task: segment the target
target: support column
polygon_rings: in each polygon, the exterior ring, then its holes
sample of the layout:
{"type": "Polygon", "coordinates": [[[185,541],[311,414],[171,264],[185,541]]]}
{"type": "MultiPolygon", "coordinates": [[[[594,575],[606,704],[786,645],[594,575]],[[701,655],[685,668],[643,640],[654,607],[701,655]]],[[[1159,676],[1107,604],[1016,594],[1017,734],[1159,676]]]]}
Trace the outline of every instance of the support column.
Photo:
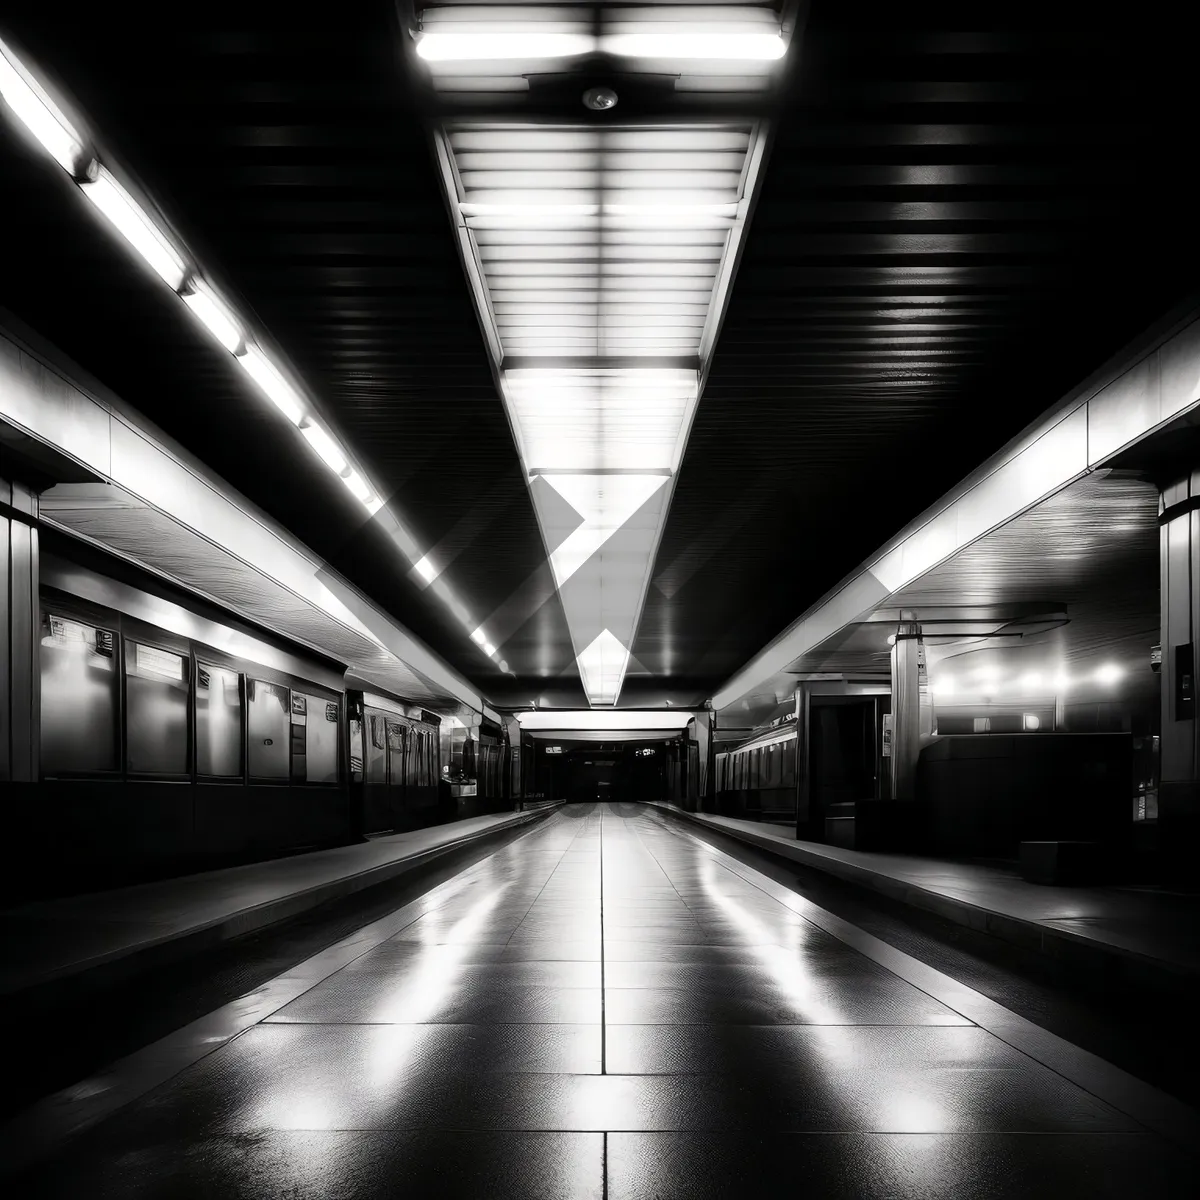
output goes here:
{"type": "Polygon", "coordinates": [[[923,738],[931,737],[933,721],[932,705],[928,690],[925,656],[920,627],[913,612],[903,611],[891,653],[892,713],[891,780],[891,799],[910,802],[915,799],[916,766],[923,738]]]}
{"type": "Polygon", "coordinates": [[[1200,627],[1200,470],[1163,488],[1160,506],[1160,563],[1161,721],[1159,808],[1159,843],[1167,873],[1194,870],[1194,853],[1200,845],[1200,724],[1197,720],[1197,631],[1200,627]]]}
{"type": "Polygon", "coordinates": [[[39,607],[37,497],[29,488],[0,479],[0,558],[5,572],[0,589],[0,782],[35,782],[38,776],[39,755],[40,682],[37,661],[39,607]]]}

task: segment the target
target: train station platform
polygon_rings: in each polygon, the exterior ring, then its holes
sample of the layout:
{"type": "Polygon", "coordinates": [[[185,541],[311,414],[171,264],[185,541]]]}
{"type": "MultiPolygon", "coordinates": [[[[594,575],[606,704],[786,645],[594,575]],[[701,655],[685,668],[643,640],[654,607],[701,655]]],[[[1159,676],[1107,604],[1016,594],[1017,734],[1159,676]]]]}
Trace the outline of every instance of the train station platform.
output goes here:
{"type": "Polygon", "coordinates": [[[802,1193],[837,1198],[1012,1200],[1072,1193],[1106,1200],[1193,1196],[1200,1118],[1194,1110],[817,906],[647,806],[591,804],[566,807],[464,870],[241,998],[28,1110],[0,1130],[0,1153],[11,1195],[107,1198],[291,1197],[300,1200],[406,1195],[524,1200],[638,1200],[802,1193]]]}
{"type": "Polygon", "coordinates": [[[1181,895],[1150,887],[1122,886],[1074,887],[1046,886],[1025,881],[1014,867],[848,849],[797,840],[789,830],[757,822],[688,811],[664,802],[651,803],[677,818],[719,832],[796,863],[1006,941],[1102,973],[1116,973],[1138,983],[1171,987],[1200,980],[1200,896],[1181,895]]]}
{"type": "Polygon", "coordinates": [[[50,989],[67,981],[72,986],[100,983],[286,919],[323,903],[390,880],[438,856],[539,819],[547,810],[487,815],[377,838],[366,842],[101,892],[29,903],[0,910],[0,933],[6,951],[0,961],[0,997],[50,989]]]}

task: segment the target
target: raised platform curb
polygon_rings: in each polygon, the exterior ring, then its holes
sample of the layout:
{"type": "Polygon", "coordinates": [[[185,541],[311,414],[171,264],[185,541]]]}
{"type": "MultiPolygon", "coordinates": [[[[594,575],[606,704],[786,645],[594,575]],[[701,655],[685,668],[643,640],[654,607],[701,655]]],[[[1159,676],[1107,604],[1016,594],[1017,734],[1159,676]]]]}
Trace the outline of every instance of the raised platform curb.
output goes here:
{"type": "Polygon", "coordinates": [[[1062,963],[1112,980],[1116,979],[1173,992],[1194,987],[1200,976],[1197,965],[1156,956],[1129,946],[990,909],[952,895],[918,885],[862,863],[847,861],[822,846],[798,842],[786,836],[754,828],[754,823],[687,811],[663,802],[653,801],[647,803],[675,817],[726,835],[771,853],[978,931],[1058,960],[1062,963]]]}
{"type": "Polygon", "coordinates": [[[0,913],[3,925],[54,946],[56,932],[77,935],[82,924],[93,934],[91,947],[45,955],[10,954],[0,965],[0,1000],[26,1002],[50,996],[67,982],[75,992],[103,987],[139,971],[188,956],[225,941],[290,918],[325,903],[395,879],[446,854],[537,822],[560,806],[549,803],[534,809],[472,818],[341,847],[173,879],[24,906],[0,913]],[[159,931],[138,928],[133,913],[173,911],[175,922],[159,931]],[[103,934],[104,927],[122,923],[122,912],[130,914],[128,938],[103,934]],[[247,903],[248,893],[266,897],[247,903]],[[190,898],[194,919],[186,915],[190,898]]]}

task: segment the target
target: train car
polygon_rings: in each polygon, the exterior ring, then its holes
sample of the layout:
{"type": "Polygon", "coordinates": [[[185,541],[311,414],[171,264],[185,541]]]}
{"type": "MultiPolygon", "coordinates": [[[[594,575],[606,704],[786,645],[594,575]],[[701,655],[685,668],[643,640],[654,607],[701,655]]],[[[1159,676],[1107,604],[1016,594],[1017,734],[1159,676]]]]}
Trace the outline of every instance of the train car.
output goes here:
{"type": "Polygon", "coordinates": [[[732,749],[716,753],[714,783],[717,808],[721,814],[794,826],[796,818],[798,791],[797,768],[798,731],[793,723],[789,726],[768,728],[732,749]]]}
{"type": "Polygon", "coordinates": [[[377,692],[353,691],[348,692],[351,801],[363,836],[372,837],[428,825],[451,815],[438,791],[441,777],[440,717],[377,692]]]}
{"type": "Polygon", "coordinates": [[[344,666],[264,631],[145,572],[46,529],[41,543],[37,657],[40,698],[38,782],[7,786],[2,884],[10,895],[43,895],[115,886],[353,842],[365,836],[430,824],[460,815],[441,801],[440,718],[395,697],[347,686],[344,666]]]}

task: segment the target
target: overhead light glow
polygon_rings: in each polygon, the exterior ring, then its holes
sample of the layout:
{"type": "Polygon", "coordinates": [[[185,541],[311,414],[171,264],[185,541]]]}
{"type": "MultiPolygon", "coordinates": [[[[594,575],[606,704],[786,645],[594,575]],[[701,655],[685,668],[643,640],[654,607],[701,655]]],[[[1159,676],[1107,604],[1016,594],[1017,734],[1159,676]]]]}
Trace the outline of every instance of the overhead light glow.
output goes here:
{"type": "Polygon", "coordinates": [[[288,420],[299,426],[305,414],[305,405],[299,396],[262,352],[256,346],[247,346],[236,360],[268,399],[272,401],[288,420]]]}
{"type": "Polygon", "coordinates": [[[117,181],[105,167],[100,166],[95,179],[83,181],[80,186],[86,196],[157,275],[175,291],[179,288],[185,273],[182,257],[153,220],[117,181]]]}
{"type": "Polygon", "coordinates": [[[483,628],[479,627],[471,633],[470,637],[472,641],[481,646],[487,645],[488,638],[483,628]]]}
{"type": "Polygon", "coordinates": [[[553,731],[670,730],[684,729],[692,717],[688,710],[679,711],[610,709],[606,710],[585,710],[531,711],[516,713],[517,720],[522,728],[531,732],[553,731]]]}
{"type": "Polygon", "coordinates": [[[786,45],[779,33],[754,33],[715,30],[702,32],[640,33],[610,35],[601,39],[601,48],[607,53],[620,57],[686,60],[773,61],[782,58],[786,52],[786,45]]]}
{"type": "Polygon", "coordinates": [[[949,696],[954,694],[956,689],[954,679],[947,678],[939,681],[931,686],[930,690],[932,694],[942,696],[949,696]]]}
{"type": "Polygon", "coordinates": [[[374,499],[374,494],[369,486],[358,472],[352,469],[342,476],[343,482],[352,495],[365,505],[369,505],[374,499]]]}
{"type": "Polygon", "coordinates": [[[415,569],[418,574],[428,582],[432,582],[438,573],[428,555],[424,555],[415,565],[415,569]]]}
{"type": "Polygon", "coordinates": [[[630,651],[606,628],[577,656],[577,662],[586,695],[590,704],[614,705],[618,698],[630,651]]]}
{"type": "Polygon", "coordinates": [[[429,62],[476,61],[514,61],[571,57],[592,52],[595,48],[595,40],[590,34],[539,32],[531,30],[527,32],[484,32],[426,33],[418,38],[416,48],[418,55],[429,62]]]}
{"type": "Polygon", "coordinates": [[[1073,685],[1069,675],[1064,672],[1060,672],[1054,679],[1055,690],[1060,693],[1069,689],[1073,685]]]}
{"type": "Polygon", "coordinates": [[[14,54],[0,41],[0,94],[12,111],[45,150],[67,171],[74,175],[82,155],[82,138],[45,92],[27,73],[14,54]]]}
{"type": "Polygon", "coordinates": [[[485,642],[482,646],[484,653],[491,657],[495,656],[496,652],[496,648],[491,642],[485,642]]]}
{"type": "Polygon", "coordinates": [[[1021,682],[1022,686],[1028,690],[1035,689],[1042,686],[1043,678],[1039,672],[1030,672],[1022,677],[1021,682]]]}
{"type": "Polygon", "coordinates": [[[341,448],[322,426],[307,422],[300,431],[310,446],[320,459],[337,475],[346,470],[348,464],[341,448]]]}
{"type": "Polygon", "coordinates": [[[1102,665],[1095,673],[1096,682],[1106,685],[1114,684],[1122,678],[1124,673],[1122,669],[1115,664],[1109,664],[1102,665]]]}
{"type": "MultiPolygon", "coordinates": [[[[621,691],[673,489],[698,401],[699,384],[726,303],[755,180],[765,151],[766,125],[753,117],[657,125],[500,119],[450,121],[437,130],[439,161],[468,274],[547,551],[548,560],[589,702],[614,705],[621,691]]],[[[633,8],[603,12],[601,22],[615,38],[605,48],[745,55],[734,34],[779,34],[778,21],[765,10],[723,17],[711,10],[699,19],[705,45],[675,34],[696,28],[694,18],[633,8]],[[626,33],[649,37],[649,42],[618,38],[626,33]]],[[[488,11],[475,7],[427,10],[421,17],[425,35],[481,36],[480,56],[509,52],[498,37],[525,21],[524,54],[542,33],[573,37],[598,48],[591,10],[488,11]]],[[[518,62],[506,68],[431,67],[431,79],[440,91],[471,91],[480,78],[502,90],[524,91],[529,68],[518,62]]],[[[706,66],[690,81],[704,91],[703,79],[738,80],[767,77],[768,68],[706,66]]],[[[663,69],[652,64],[630,64],[630,71],[663,69]]]]}
{"type": "Polygon", "coordinates": [[[182,295],[184,302],[201,323],[226,350],[235,353],[242,340],[241,332],[230,311],[205,284],[194,279],[182,295]]]}

